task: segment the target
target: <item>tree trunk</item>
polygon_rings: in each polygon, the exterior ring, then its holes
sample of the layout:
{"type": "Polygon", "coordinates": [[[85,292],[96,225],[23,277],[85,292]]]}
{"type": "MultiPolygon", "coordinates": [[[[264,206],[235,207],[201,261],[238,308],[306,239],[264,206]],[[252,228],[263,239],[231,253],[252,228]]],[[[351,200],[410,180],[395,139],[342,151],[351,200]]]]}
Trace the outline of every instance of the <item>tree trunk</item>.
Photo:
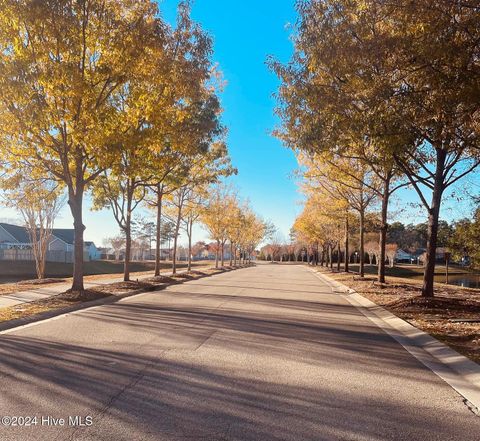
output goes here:
{"type": "Polygon", "coordinates": [[[446,156],[445,151],[441,149],[437,149],[437,160],[433,192],[431,205],[428,216],[428,236],[426,256],[424,277],[423,281],[422,292],[422,297],[434,297],[434,283],[435,265],[437,244],[439,215],[442,196],[444,189],[444,184],[443,177],[444,173],[446,156]]]}
{"type": "Polygon", "coordinates": [[[132,204],[134,188],[132,182],[128,179],[127,186],[127,210],[125,222],[125,229],[124,229],[126,237],[126,246],[124,264],[124,281],[130,281],[130,272],[131,250],[131,242],[132,244],[131,230],[132,204]]]}
{"type": "Polygon", "coordinates": [[[155,276],[160,276],[161,249],[161,221],[162,209],[163,189],[161,184],[158,184],[156,189],[157,195],[157,205],[156,234],[156,239],[155,262],[155,276]]]}
{"type": "Polygon", "coordinates": [[[172,264],[172,274],[176,274],[177,270],[177,264],[176,266],[177,260],[177,248],[178,236],[178,232],[176,232],[176,233],[173,240],[173,245],[172,264]]]}
{"type": "Polygon", "coordinates": [[[233,244],[230,240],[230,267],[234,266],[233,265],[233,244]]]}
{"type": "Polygon", "coordinates": [[[74,252],[73,279],[71,291],[76,292],[83,292],[84,290],[83,278],[84,270],[84,259],[83,255],[84,243],[83,237],[85,228],[83,224],[83,194],[84,190],[82,185],[77,182],[76,194],[73,189],[69,189],[69,199],[68,201],[74,221],[74,252]]]}
{"type": "Polygon", "coordinates": [[[124,270],[124,281],[129,281],[130,277],[130,270],[131,248],[131,222],[132,221],[128,220],[128,214],[127,217],[125,232],[125,247],[124,270]]]}
{"type": "Polygon", "coordinates": [[[193,225],[193,221],[189,221],[189,224],[187,225],[188,231],[189,229],[188,236],[188,264],[187,271],[189,272],[191,271],[192,261],[192,235],[193,225]]]}
{"type": "Polygon", "coordinates": [[[215,257],[215,268],[218,269],[219,265],[219,254],[220,242],[218,239],[217,242],[215,257]]]}
{"type": "Polygon", "coordinates": [[[365,214],[363,209],[361,210],[360,211],[360,223],[359,227],[360,239],[360,254],[359,269],[359,273],[360,277],[364,277],[365,256],[364,247],[364,220],[365,214]]]}
{"type": "Polygon", "coordinates": [[[337,244],[337,272],[340,272],[341,266],[341,255],[340,240],[337,244]]]}
{"type": "Polygon", "coordinates": [[[225,243],[226,242],[222,241],[221,246],[221,266],[223,269],[224,265],[224,247],[225,243]]]}
{"type": "Polygon", "coordinates": [[[172,269],[172,274],[176,274],[177,270],[177,247],[179,231],[180,227],[181,217],[181,203],[179,203],[179,204],[176,223],[175,227],[175,231],[173,247],[172,269]]]}
{"type": "Polygon", "coordinates": [[[345,223],[345,254],[344,271],[348,273],[349,271],[349,256],[350,258],[349,249],[349,222],[348,213],[346,214],[345,223]]]}
{"type": "Polygon", "coordinates": [[[384,182],[384,186],[382,198],[381,213],[381,221],[379,243],[379,256],[377,264],[378,266],[378,283],[385,283],[385,272],[386,242],[388,226],[387,220],[388,216],[388,208],[390,193],[390,175],[384,182]]]}

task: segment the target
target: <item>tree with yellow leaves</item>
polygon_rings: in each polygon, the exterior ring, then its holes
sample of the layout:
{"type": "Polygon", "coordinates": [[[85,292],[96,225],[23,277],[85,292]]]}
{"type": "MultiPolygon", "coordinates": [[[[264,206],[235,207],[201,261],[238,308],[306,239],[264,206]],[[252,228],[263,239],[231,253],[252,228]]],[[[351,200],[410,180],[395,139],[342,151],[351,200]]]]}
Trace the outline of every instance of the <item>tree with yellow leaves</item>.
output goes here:
{"type": "MultiPolygon", "coordinates": [[[[395,189],[389,178],[403,174],[417,193],[428,214],[429,228],[428,253],[422,296],[432,296],[438,224],[442,196],[448,188],[480,165],[478,122],[479,107],[478,90],[480,71],[477,60],[480,23],[478,8],[466,2],[454,2],[447,0],[432,0],[381,2],[376,0],[356,1],[312,1],[298,2],[299,19],[294,39],[295,49],[291,62],[285,65],[275,62],[270,63],[281,79],[278,113],[282,120],[282,128],[277,133],[289,147],[312,153],[328,152],[349,158],[356,157],[365,162],[384,184],[381,191],[382,205],[381,247],[384,255],[388,198],[395,189]]],[[[380,258],[379,279],[383,273],[384,258],[380,258]]]]}
{"type": "Polygon", "coordinates": [[[194,185],[213,179],[212,174],[225,171],[221,167],[213,171],[212,167],[217,167],[221,161],[225,161],[226,151],[215,147],[216,138],[224,132],[219,119],[220,107],[212,77],[214,71],[210,60],[211,42],[191,20],[189,4],[180,4],[177,28],[170,36],[168,29],[159,29],[158,45],[151,48],[151,55],[131,77],[119,96],[117,105],[122,126],[118,139],[120,153],[110,168],[97,181],[94,191],[96,208],[110,207],[116,220],[125,235],[126,241],[124,272],[124,280],[128,282],[132,239],[132,212],[144,199],[147,187],[153,187],[157,194],[157,206],[161,210],[161,198],[164,192],[165,178],[172,173],[178,188],[173,199],[178,204],[173,265],[173,272],[176,272],[176,243],[180,226],[181,212],[186,194],[191,193],[194,185]]]}
{"type": "Polygon", "coordinates": [[[159,31],[163,26],[157,15],[157,5],[149,0],[130,1],[124,0],[85,0],[79,1],[53,0],[48,2],[3,0],[0,16],[0,124],[2,128],[0,139],[2,154],[10,170],[15,170],[22,163],[27,163],[34,169],[47,172],[67,187],[68,201],[74,221],[74,268],[72,290],[83,292],[83,201],[85,192],[119,155],[118,134],[123,128],[117,103],[131,75],[151,53],[150,49],[158,43],[159,31]]]}
{"type": "Polygon", "coordinates": [[[359,219],[359,246],[360,259],[359,274],[362,278],[364,274],[365,255],[364,249],[365,217],[368,209],[375,200],[377,194],[375,190],[379,185],[375,174],[370,171],[365,162],[358,159],[333,156],[327,153],[307,155],[299,155],[299,160],[303,168],[303,177],[305,181],[305,187],[310,194],[317,192],[320,196],[320,205],[324,207],[336,207],[337,211],[332,208],[331,215],[336,216],[345,221],[346,254],[348,254],[349,209],[357,212],[359,219]],[[335,202],[334,205],[324,203],[325,198],[335,202]]]}
{"type": "Polygon", "coordinates": [[[201,221],[212,239],[216,241],[216,252],[215,267],[218,268],[220,259],[222,268],[224,264],[224,248],[229,236],[229,229],[232,216],[236,213],[237,200],[232,188],[222,183],[218,183],[210,187],[207,201],[201,216],[201,221]]]}
{"type": "Polygon", "coordinates": [[[262,242],[272,237],[275,229],[272,224],[264,220],[256,214],[250,206],[248,202],[246,202],[240,207],[241,217],[241,223],[240,234],[237,238],[237,244],[244,261],[251,262],[252,255],[258,245],[262,242]]]}

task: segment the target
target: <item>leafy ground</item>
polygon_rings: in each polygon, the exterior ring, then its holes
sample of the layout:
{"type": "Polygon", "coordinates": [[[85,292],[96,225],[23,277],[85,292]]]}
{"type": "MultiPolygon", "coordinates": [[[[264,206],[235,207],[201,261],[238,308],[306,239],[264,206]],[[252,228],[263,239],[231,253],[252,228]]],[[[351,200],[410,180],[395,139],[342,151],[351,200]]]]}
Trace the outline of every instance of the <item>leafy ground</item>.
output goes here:
{"type": "MultiPolygon", "coordinates": [[[[0,260],[0,283],[5,282],[16,282],[36,278],[35,263],[32,261],[8,261],[0,260]]],[[[89,261],[84,263],[85,275],[116,274],[123,272],[123,262],[119,261],[100,260],[96,261],[89,261]]],[[[61,278],[70,277],[73,272],[73,265],[66,263],[47,262],[46,269],[46,278],[61,278]]],[[[155,264],[153,261],[135,261],[131,263],[131,272],[141,272],[154,270],[155,264]]],[[[161,262],[161,269],[166,270],[171,268],[171,262],[161,262]]],[[[184,268],[187,266],[185,262],[181,262],[176,264],[178,268],[184,268]]],[[[206,261],[194,262],[194,266],[205,265],[206,261]]]]}
{"type": "Polygon", "coordinates": [[[219,269],[211,268],[211,267],[180,274],[173,276],[167,276],[153,277],[140,281],[120,282],[106,285],[102,285],[86,291],[80,295],[66,292],[43,300],[27,303],[5,308],[0,308],[0,322],[33,316],[40,313],[57,310],[76,305],[93,300],[99,299],[110,296],[119,296],[140,291],[152,291],[159,290],[171,285],[232,270],[242,268],[240,267],[226,267],[219,269]]]}
{"type": "Polygon", "coordinates": [[[435,284],[435,299],[425,299],[421,297],[421,280],[397,277],[387,277],[387,285],[380,286],[371,275],[361,279],[354,274],[338,273],[333,273],[323,267],[318,270],[324,273],[348,286],[375,303],[384,307],[399,317],[430,334],[464,355],[480,364],[480,289],[465,288],[453,285],[435,284]]]}
{"type": "MultiPolygon", "coordinates": [[[[70,272],[65,274],[62,272],[67,270],[63,266],[69,264],[50,264],[50,273],[47,272],[47,278],[41,280],[31,279],[27,279],[28,275],[21,275],[25,270],[31,266],[32,262],[8,262],[9,266],[4,263],[7,261],[0,261],[0,295],[5,295],[27,290],[36,289],[40,287],[48,287],[49,284],[64,282],[70,282],[73,269],[70,264],[70,272]],[[5,276],[2,272],[4,268],[12,274],[16,271],[17,277],[5,276]],[[1,283],[5,280],[11,280],[12,278],[17,280],[1,283]],[[51,276],[57,272],[58,276],[51,276]]],[[[123,263],[110,261],[94,261],[85,263],[85,281],[91,281],[107,279],[114,277],[121,277],[123,273],[123,263]]],[[[131,267],[131,279],[134,281],[137,277],[152,273],[154,266],[154,262],[132,262],[131,267]]],[[[203,269],[214,264],[210,261],[199,261],[192,264],[195,269],[203,269]]],[[[171,262],[161,262],[161,271],[171,271],[171,262]]],[[[186,264],[182,263],[176,263],[179,270],[186,268],[186,264]]]]}

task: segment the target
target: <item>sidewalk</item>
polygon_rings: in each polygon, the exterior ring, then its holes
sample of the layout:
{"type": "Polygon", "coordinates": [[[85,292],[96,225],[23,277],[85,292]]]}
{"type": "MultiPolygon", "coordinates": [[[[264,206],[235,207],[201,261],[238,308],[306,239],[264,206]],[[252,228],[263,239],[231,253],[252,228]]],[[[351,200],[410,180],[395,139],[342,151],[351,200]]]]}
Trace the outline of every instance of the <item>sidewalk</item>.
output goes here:
{"type": "MultiPolygon", "coordinates": [[[[0,296],[0,308],[10,307],[45,299],[62,293],[71,288],[71,282],[66,283],[60,283],[52,284],[47,287],[41,287],[24,291],[17,292],[0,296]]],[[[115,277],[98,280],[85,280],[84,285],[85,289],[121,282],[123,281],[123,276],[115,277]]],[[[154,273],[153,271],[150,273],[139,276],[132,275],[132,280],[141,280],[153,277],[154,273]]],[[[169,276],[173,274],[170,272],[166,273],[162,271],[161,276],[169,276]]],[[[177,274],[178,274],[188,271],[185,269],[177,270],[177,274]]]]}

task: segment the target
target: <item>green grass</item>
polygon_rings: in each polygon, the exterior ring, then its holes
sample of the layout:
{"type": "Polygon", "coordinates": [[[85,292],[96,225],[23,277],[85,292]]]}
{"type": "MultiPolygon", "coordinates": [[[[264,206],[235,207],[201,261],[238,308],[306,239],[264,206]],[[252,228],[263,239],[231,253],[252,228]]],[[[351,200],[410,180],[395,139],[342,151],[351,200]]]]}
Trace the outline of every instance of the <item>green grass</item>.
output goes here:
{"type": "MultiPolygon", "coordinates": [[[[473,288],[480,288],[480,274],[458,266],[449,266],[449,284],[473,288]]],[[[388,267],[386,269],[386,276],[408,279],[419,280],[423,279],[424,270],[423,266],[403,264],[392,268],[388,267]]],[[[446,270],[445,265],[437,265],[435,269],[435,282],[440,283],[445,283],[446,279],[446,270]]],[[[368,275],[376,275],[378,271],[377,265],[365,265],[365,273],[368,275]]],[[[358,272],[359,267],[357,263],[353,265],[350,265],[350,270],[358,272]]]]}
{"type": "MultiPolygon", "coordinates": [[[[386,267],[386,276],[408,278],[418,278],[419,276],[423,276],[424,270],[423,266],[403,264],[401,265],[396,265],[394,268],[386,267]]],[[[471,275],[471,272],[463,268],[455,266],[449,266],[449,275],[471,275]]],[[[367,265],[365,267],[365,274],[377,274],[379,268],[375,265],[367,265]]],[[[435,269],[435,275],[445,275],[445,265],[437,265],[435,269]]],[[[358,271],[360,265],[356,264],[350,264],[350,269],[353,271],[358,271]]]]}

